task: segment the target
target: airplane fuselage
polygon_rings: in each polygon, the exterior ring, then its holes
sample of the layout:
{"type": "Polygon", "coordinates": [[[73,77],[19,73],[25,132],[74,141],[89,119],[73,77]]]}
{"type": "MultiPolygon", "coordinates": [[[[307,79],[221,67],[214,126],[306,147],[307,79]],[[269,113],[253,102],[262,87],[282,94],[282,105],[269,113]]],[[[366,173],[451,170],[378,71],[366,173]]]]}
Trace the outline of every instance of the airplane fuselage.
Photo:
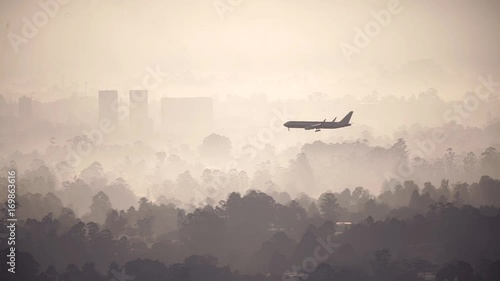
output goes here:
{"type": "Polygon", "coordinates": [[[351,126],[351,124],[342,124],[339,122],[334,122],[312,121],[289,121],[284,124],[285,127],[290,128],[300,128],[308,130],[317,129],[333,129],[351,126]],[[318,125],[316,124],[321,124],[319,125],[314,127],[314,125],[318,125]]]}
{"type": "Polygon", "coordinates": [[[323,129],[334,129],[346,127],[351,126],[350,121],[354,111],[350,111],[340,122],[336,122],[337,117],[333,121],[327,122],[326,119],[322,121],[289,121],[283,124],[283,125],[289,129],[292,128],[301,128],[307,130],[314,130],[317,132],[323,129]]]}

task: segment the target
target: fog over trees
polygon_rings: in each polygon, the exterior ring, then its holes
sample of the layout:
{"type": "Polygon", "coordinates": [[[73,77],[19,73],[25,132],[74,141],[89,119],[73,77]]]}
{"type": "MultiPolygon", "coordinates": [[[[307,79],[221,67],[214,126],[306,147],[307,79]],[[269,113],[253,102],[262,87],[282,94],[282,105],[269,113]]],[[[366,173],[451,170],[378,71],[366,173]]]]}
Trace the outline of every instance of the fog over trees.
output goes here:
{"type": "Polygon", "coordinates": [[[500,0],[451,0],[429,1],[389,0],[152,0],[30,1],[0,0],[0,281],[500,281],[500,32],[500,0]],[[309,121],[307,130],[290,128],[291,121],[309,121]],[[321,125],[339,123],[347,127],[329,130],[321,125]]]}
{"type": "MultiPolygon", "coordinates": [[[[93,113],[86,119],[87,110],[73,110],[73,116],[81,114],[82,118],[52,119],[49,111],[41,111],[48,103],[35,103],[33,111],[37,118],[28,119],[10,114],[18,104],[4,103],[9,134],[1,136],[0,181],[7,186],[7,171],[17,170],[17,257],[20,280],[145,280],[414,280],[445,280],[488,281],[499,280],[500,249],[496,240],[500,233],[500,123],[498,113],[499,99],[493,94],[474,111],[463,117],[453,109],[463,101],[443,101],[435,89],[429,89],[412,98],[376,97],[333,99],[319,93],[311,94],[308,99],[271,101],[261,94],[248,98],[230,97],[224,101],[213,99],[214,127],[187,127],[173,136],[161,121],[147,131],[127,125],[127,119],[118,120],[113,132],[97,131],[93,113]],[[288,130],[281,125],[284,121],[313,119],[311,112],[330,114],[338,102],[354,110],[353,126],[331,131],[288,130]]],[[[90,98],[76,96],[65,102],[77,103],[90,98]]],[[[2,260],[8,255],[6,241],[2,241],[2,260]]],[[[6,204],[2,209],[2,225],[7,222],[6,204]]],[[[7,189],[0,189],[0,198],[7,198],[7,189]]],[[[3,270],[2,280],[10,276],[3,270]]]]}
{"type": "MultiPolygon", "coordinates": [[[[25,280],[109,280],[122,273],[140,280],[431,280],[499,280],[500,249],[496,240],[500,233],[500,153],[497,149],[500,123],[493,119],[485,127],[466,127],[450,123],[438,128],[450,137],[440,143],[430,138],[436,129],[417,126],[398,129],[393,136],[374,138],[367,130],[348,140],[320,140],[287,146],[276,141],[267,143],[261,148],[247,144],[238,152],[236,142],[221,134],[213,133],[201,139],[198,146],[194,148],[187,144],[168,142],[163,147],[151,139],[94,144],[90,135],[76,135],[63,144],[49,143],[46,148],[29,151],[17,150],[0,158],[4,176],[9,169],[18,171],[17,197],[19,222],[17,231],[18,267],[25,280]],[[73,146],[85,146],[93,150],[76,165],[67,157],[73,146]],[[426,142],[420,149],[415,143],[426,142]],[[466,138],[467,134],[474,134],[474,139],[466,138]]],[[[6,207],[2,207],[2,225],[6,220],[6,207]]],[[[7,190],[2,188],[0,196],[7,199],[7,190]]],[[[3,186],[7,184],[7,177],[0,177],[3,186]]]]}

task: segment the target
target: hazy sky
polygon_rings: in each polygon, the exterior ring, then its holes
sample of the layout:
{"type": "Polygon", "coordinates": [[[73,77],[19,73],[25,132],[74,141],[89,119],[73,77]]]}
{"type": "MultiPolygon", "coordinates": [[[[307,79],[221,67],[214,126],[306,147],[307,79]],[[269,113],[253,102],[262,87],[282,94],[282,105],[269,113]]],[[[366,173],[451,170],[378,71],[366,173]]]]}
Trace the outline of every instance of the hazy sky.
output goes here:
{"type": "MultiPolygon", "coordinates": [[[[0,5],[0,81],[2,90],[47,86],[64,81],[79,81],[81,89],[84,82],[95,88],[122,88],[141,80],[147,73],[147,67],[156,66],[170,75],[171,80],[162,82],[161,89],[168,92],[178,91],[188,95],[235,94],[247,94],[251,92],[265,92],[272,98],[296,97],[314,91],[321,91],[333,96],[347,93],[368,94],[374,89],[404,96],[407,87],[451,87],[443,94],[449,99],[464,92],[453,92],[452,87],[480,74],[500,74],[497,67],[500,60],[500,1],[490,0],[478,1],[456,0],[424,1],[400,0],[399,14],[393,14],[389,23],[348,61],[340,48],[342,43],[354,45],[355,28],[363,28],[374,19],[372,13],[388,8],[390,1],[374,0],[244,0],[220,17],[213,3],[230,3],[236,0],[148,0],[68,0],[49,19],[47,24],[38,28],[33,37],[23,41],[15,52],[12,41],[13,34],[23,37],[24,16],[33,23],[33,16],[44,12],[40,3],[51,1],[1,0],[0,5]],[[429,62],[414,68],[414,61],[429,60],[437,66],[429,70],[429,62]],[[426,82],[426,75],[436,80],[426,82]],[[434,77],[443,74],[444,79],[434,77]]],[[[40,99],[60,98],[52,93],[45,93],[40,99]]]]}

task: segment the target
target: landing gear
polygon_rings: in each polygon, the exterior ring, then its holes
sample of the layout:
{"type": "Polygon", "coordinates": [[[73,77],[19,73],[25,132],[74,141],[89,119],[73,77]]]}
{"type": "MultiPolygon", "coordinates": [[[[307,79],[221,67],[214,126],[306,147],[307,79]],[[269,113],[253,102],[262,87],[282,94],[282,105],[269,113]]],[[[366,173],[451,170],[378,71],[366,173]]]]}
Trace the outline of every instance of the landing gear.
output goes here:
{"type": "Polygon", "coordinates": [[[320,132],[321,130],[320,129],[316,129],[315,132],[320,132]]]}

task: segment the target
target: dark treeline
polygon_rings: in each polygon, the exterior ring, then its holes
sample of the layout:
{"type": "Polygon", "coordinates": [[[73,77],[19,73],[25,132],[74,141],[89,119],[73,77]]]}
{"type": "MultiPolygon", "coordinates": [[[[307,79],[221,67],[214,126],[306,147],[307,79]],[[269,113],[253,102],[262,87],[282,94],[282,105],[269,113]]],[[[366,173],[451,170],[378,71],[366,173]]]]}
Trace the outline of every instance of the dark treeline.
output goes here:
{"type": "MultiPolygon", "coordinates": [[[[500,233],[500,156],[496,142],[486,139],[471,150],[453,137],[465,128],[449,127],[450,140],[423,154],[415,153],[413,133],[432,131],[411,129],[386,145],[379,145],[372,137],[338,143],[315,142],[295,145],[279,150],[269,144],[255,150],[247,145],[242,154],[235,154],[229,138],[214,133],[206,137],[196,151],[182,145],[157,148],[141,142],[130,144],[103,144],[95,146],[88,136],[76,135],[63,146],[51,144],[42,152],[25,153],[17,151],[0,158],[1,174],[6,175],[8,170],[17,170],[17,267],[19,280],[125,280],[157,280],[378,280],[382,281],[443,280],[489,281],[499,279],[500,249],[496,240],[500,233]],[[74,166],[67,162],[67,148],[92,148],[92,152],[74,166]]],[[[494,136],[497,126],[479,131],[494,136]]],[[[0,221],[6,222],[6,209],[2,205],[0,221]]],[[[0,189],[0,198],[7,198],[6,189],[0,189]]],[[[7,185],[7,178],[0,175],[0,184],[7,185]]],[[[0,235],[2,250],[8,247],[0,235]]]]}
{"type": "MultiPolygon", "coordinates": [[[[212,202],[189,211],[170,203],[151,202],[145,198],[139,199],[138,208],[114,209],[109,196],[101,191],[94,195],[90,204],[90,212],[80,217],[51,191],[45,195],[26,193],[20,197],[18,209],[23,214],[17,230],[18,280],[110,280],[118,274],[125,274],[138,280],[382,280],[468,280],[500,281],[500,245],[497,241],[500,234],[500,181],[484,176],[477,182],[451,184],[445,179],[436,187],[428,182],[420,187],[412,181],[407,181],[377,196],[362,187],[347,189],[339,193],[325,192],[316,199],[303,194],[292,200],[289,195],[275,192],[270,195],[253,189],[243,194],[234,192],[218,203],[212,202]]],[[[2,207],[2,222],[6,221],[6,209],[2,207]]]]}

